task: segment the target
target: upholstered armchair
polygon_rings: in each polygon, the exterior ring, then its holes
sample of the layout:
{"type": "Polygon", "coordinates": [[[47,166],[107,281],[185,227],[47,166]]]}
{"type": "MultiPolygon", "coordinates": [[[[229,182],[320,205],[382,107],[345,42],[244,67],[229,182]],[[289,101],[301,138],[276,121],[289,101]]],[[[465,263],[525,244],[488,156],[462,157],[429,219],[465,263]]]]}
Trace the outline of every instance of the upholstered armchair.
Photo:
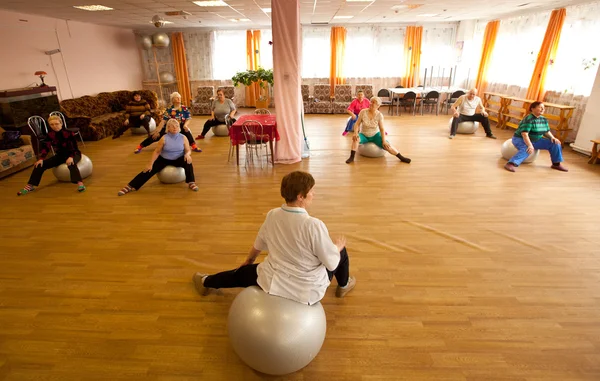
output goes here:
{"type": "Polygon", "coordinates": [[[235,97],[235,87],[233,86],[221,86],[216,90],[223,90],[224,94],[225,97],[230,99],[235,102],[234,95],[235,97]]]}
{"type": "Polygon", "coordinates": [[[370,100],[373,95],[373,87],[374,86],[365,84],[355,85],[355,94],[357,94],[359,90],[362,90],[364,93],[365,98],[370,100]]]}
{"type": "Polygon", "coordinates": [[[211,107],[214,95],[214,86],[198,86],[196,97],[192,100],[191,109],[193,115],[211,115],[211,107]]]}
{"type": "Polygon", "coordinates": [[[334,114],[345,114],[347,109],[352,101],[352,89],[351,85],[346,84],[342,85],[338,84],[339,85],[335,85],[334,96],[332,106],[334,114]]]}
{"type": "Polygon", "coordinates": [[[311,112],[319,114],[332,114],[332,99],[330,95],[330,84],[315,84],[313,92],[314,96],[314,101],[311,105],[311,112]]]}
{"type": "Polygon", "coordinates": [[[301,92],[303,103],[304,108],[304,112],[305,114],[312,113],[312,104],[314,103],[314,99],[309,95],[309,85],[301,85],[301,92]]]}

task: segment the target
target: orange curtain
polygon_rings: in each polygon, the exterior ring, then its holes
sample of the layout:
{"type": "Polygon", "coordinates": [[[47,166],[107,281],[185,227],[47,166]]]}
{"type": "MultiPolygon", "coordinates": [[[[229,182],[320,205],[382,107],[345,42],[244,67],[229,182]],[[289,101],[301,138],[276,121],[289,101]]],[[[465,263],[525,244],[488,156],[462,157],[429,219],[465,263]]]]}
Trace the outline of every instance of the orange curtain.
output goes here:
{"type": "MultiPolygon", "coordinates": [[[[247,29],[247,70],[257,70],[260,65],[260,46],[261,32],[258,30],[252,31],[247,29]]],[[[245,100],[246,106],[252,107],[256,107],[256,100],[259,96],[260,92],[260,86],[257,82],[249,86],[247,86],[245,90],[245,100]]]]}
{"type": "Polygon", "coordinates": [[[498,20],[488,22],[485,29],[483,42],[481,59],[475,83],[475,87],[480,94],[484,91],[487,84],[487,74],[492,55],[494,48],[497,35],[500,24],[500,20],[498,20]]]}
{"type": "MultiPolygon", "coordinates": [[[[331,48],[330,73],[330,94],[334,95],[334,89],[336,84],[344,84],[345,80],[343,73],[343,64],[345,52],[346,29],[343,27],[332,27],[330,36],[331,48]]],[[[318,59],[318,57],[313,57],[313,59],[318,59]]]]}
{"type": "Polygon", "coordinates": [[[175,71],[178,87],[178,91],[181,95],[182,99],[181,100],[183,105],[190,107],[192,94],[191,93],[188,72],[185,48],[184,44],[183,35],[180,31],[172,34],[172,49],[174,60],[175,71]]]}
{"type": "Polygon", "coordinates": [[[543,101],[545,90],[544,86],[549,65],[552,63],[556,56],[562,28],[566,15],[566,10],[563,8],[557,10],[553,10],[550,18],[543,42],[539,52],[533,74],[529,86],[527,94],[527,99],[543,101]]]}
{"type": "Polygon", "coordinates": [[[420,62],[423,27],[408,26],[406,31],[404,45],[405,72],[402,81],[402,86],[407,87],[411,87],[418,86],[419,84],[420,62]]]}

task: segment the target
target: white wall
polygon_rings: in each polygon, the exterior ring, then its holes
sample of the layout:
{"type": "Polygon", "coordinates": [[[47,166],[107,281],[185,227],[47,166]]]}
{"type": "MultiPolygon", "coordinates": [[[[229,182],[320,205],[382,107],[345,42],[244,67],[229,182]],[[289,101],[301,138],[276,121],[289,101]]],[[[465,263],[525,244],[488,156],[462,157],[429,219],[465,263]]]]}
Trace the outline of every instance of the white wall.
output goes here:
{"type": "Polygon", "coordinates": [[[586,107],[575,141],[572,145],[574,149],[588,153],[591,153],[592,146],[591,139],[600,139],[600,70],[598,70],[590,97],[588,99],[586,107]]]}
{"type": "Polygon", "coordinates": [[[48,73],[45,82],[51,86],[57,86],[59,99],[66,99],[108,91],[140,89],[142,84],[142,73],[140,56],[136,44],[136,40],[132,30],[97,25],[17,13],[0,10],[0,49],[3,53],[2,62],[0,66],[0,89],[22,88],[40,82],[39,78],[34,76],[35,71],[44,71],[48,73]],[[59,48],[62,52],[49,56],[43,52],[59,48]]]}

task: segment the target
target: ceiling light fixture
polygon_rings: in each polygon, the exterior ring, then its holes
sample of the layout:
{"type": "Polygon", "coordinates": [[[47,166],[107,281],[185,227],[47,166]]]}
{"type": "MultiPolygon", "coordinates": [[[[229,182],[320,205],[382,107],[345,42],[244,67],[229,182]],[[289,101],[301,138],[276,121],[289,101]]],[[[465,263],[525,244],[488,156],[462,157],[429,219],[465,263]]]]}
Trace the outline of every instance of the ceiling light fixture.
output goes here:
{"type": "Polygon", "coordinates": [[[241,22],[247,22],[251,21],[251,20],[247,18],[243,18],[238,20],[241,22]]]}
{"type": "Polygon", "coordinates": [[[350,19],[354,17],[355,16],[334,16],[333,19],[350,19]]]}
{"type": "MultiPolygon", "coordinates": [[[[173,22],[171,21],[161,20],[160,22],[163,24],[173,24],[173,22]]],[[[155,21],[149,21],[149,23],[154,24],[155,24],[155,21]]]]}
{"type": "Polygon", "coordinates": [[[264,13],[271,13],[272,9],[271,11],[271,8],[261,8],[264,13]]]}
{"type": "Polygon", "coordinates": [[[113,8],[108,7],[101,5],[84,5],[80,6],[72,6],[75,8],[84,10],[89,11],[104,11],[113,10],[113,8]]]}
{"type": "Polygon", "coordinates": [[[438,14],[428,13],[426,14],[420,14],[416,16],[423,17],[433,17],[438,16],[438,14]]]}
{"type": "Polygon", "coordinates": [[[346,0],[346,2],[372,2],[375,0],[346,0]]]}
{"type": "Polygon", "coordinates": [[[206,1],[193,1],[193,3],[199,6],[204,7],[211,7],[228,6],[228,4],[223,1],[219,0],[210,0],[206,1]]]}

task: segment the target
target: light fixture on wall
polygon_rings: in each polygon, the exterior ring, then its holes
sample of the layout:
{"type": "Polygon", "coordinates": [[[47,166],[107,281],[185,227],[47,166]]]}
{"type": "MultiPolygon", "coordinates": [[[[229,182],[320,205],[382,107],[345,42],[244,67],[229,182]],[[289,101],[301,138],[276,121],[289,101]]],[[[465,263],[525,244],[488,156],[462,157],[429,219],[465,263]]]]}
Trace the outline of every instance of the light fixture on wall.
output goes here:
{"type": "Polygon", "coordinates": [[[42,82],[40,85],[40,87],[44,87],[48,86],[48,85],[44,83],[44,76],[45,76],[48,74],[44,71],[36,71],[34,74],[34,75],[39,76],[42,82]]]}

